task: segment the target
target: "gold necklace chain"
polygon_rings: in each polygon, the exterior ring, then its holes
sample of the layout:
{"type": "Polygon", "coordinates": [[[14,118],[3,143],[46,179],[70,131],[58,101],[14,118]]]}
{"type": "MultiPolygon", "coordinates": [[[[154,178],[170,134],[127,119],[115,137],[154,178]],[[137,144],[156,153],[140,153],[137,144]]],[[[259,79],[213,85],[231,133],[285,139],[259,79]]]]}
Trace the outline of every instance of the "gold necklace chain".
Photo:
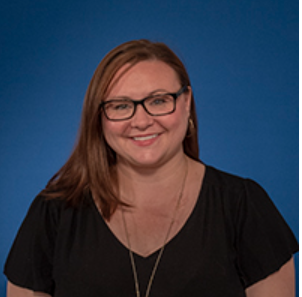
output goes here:
{"type": "MultiPolygon", "coordinates": [[[[173,225],[175,221],[175,217],[179,207],[183,194],[185,184],[188,172],[188,163],[186,159],[186,169],[184,177],[179,195],[178,199],[169,228],[165,237],[163,245],[159,252],[158,256],[155,263],[150,277],[145,295],[145,297],[149,297],[150,292],[154,277],[158,267],[168,239],[173,225]]],[[[127,226],[124,214],[124,210],[122,207],[122,216],[128,247],[129,255],[131,263],[134,278],[136,294],[137,297],[140,297],[140,291],[137,271],[136,268],[133,252],[131,248],[130,240],[127,226]]]]}

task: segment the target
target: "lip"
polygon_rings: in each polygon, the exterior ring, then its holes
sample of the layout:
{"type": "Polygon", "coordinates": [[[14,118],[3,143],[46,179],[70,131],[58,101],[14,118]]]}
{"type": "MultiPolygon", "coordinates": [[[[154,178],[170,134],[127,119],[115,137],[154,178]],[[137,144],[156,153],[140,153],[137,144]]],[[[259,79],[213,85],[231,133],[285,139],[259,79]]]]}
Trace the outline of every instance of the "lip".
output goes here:
{"type": "Polygon", "coordinates": [[[140,135],[132,136],[131,138],[135,140],[136,141],[143,141],[155,138],[156,137],[160,134],[158,133],[153,133],[155,134],[150,134],[140,135]]]}
{"type": "Polygon", "coordinates": [[[148,134],[131,136],[130,138],[133,142],[134,143],[139,146],[148,146],[152,144],[160,137],[160,133],[152,133],[148,134]]]}

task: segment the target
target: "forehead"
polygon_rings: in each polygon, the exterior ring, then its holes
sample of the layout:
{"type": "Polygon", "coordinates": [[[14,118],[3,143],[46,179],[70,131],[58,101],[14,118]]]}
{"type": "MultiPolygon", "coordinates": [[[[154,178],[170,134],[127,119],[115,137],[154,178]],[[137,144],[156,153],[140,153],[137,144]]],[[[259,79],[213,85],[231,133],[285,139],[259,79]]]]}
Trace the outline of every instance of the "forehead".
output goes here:
{"type": "Polygon", "coordinates": [[[126,64],[121,67],[114,76],[110,87],[109,88],[108,97],[117,96],[129,96],[135,98],[136,96],[140,97],[148,94],[157,90],[161,90],[170,92],[175,91],[180,87],[180,84],[178,76],[175,70],[170,66],[164,62],[157,60],[150,60],[145,61],[141,61],[134,65],[126,64]]]}

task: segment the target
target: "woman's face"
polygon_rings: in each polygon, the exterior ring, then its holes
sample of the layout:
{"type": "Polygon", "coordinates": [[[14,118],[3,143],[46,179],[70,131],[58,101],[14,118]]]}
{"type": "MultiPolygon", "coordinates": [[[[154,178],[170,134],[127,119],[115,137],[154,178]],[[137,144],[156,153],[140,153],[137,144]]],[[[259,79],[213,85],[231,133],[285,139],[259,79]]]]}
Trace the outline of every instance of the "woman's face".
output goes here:
{"type": "MultiPolygon", "coordinates": [[[[191,90],[189,87],[189,91],[182,94],[176,99],[176,110],[171,114],[160,116],[150,116],[144,109],[142,105],[138,105],[135,113],[133,117],[127,120],[119,121],[110,121],[103,114],[102,117],[103,130],[105,138],[108,144],[117,154],[117,162],[137,167],[154,167],[159,166],[183,154],[183,150],[182,143],[186,133],[190,111],[191,90]]],[[[139,62],[119,77],[119,75],[130,65],[124,65],[115,76],[113,80],[114,84],[105,101],[120,97],[126,97],[135,100],[139,100],[155,93],[175,93],[180,90],[181,86],[176,72],[167,64],[161,61],[155,60],[139,62]]]]}

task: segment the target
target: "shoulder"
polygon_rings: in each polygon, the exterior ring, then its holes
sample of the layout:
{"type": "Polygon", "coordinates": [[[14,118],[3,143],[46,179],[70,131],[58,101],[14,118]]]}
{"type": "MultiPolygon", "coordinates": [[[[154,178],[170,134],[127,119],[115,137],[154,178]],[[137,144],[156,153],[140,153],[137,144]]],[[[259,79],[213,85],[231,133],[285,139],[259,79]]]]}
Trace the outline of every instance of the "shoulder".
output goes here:
{"type": "Polygon", "coordinates": [[[48,198],[43,195],[39,194],[35,198],[32,202],[29,208],[27,216],[28,215],[45,216],[50,215],[57,216],[61,213],[63,209],[67,207],[66,202],[63,200],[59,198],[48,198]]]}
{"type": "Polygon", "coordinates": [[[67,210],[74,210],[76,211],[84,208],[88,206],[91,206],[92,202],[93,202],[90,193],[85,194],[85,196],[83,193],[83,198],[81,203],[79,205],[75,205],[70,201],[67,199],[63,197],[55,196],[54,197],[45,195],[44,196],[43,191],[37,195],[32,202],[29,208],[29,212],[33,210],[33,212],[38,210],[40,211],[57,212],[61,212],[67,210]]]}
{"type": "Polygon", "coordinates": [[[207,165],[206,168],[206,172],[205,176],[204,181],[207,185],[223,189],[227,191],[237,192],[259,190],[257,191],[265,192],[263,188],[253,179],[247,177],[243,177],[223,171],[207,165]]]}
{"type": "Polygon", "coordinates": [[[50,198],[40,193],[35,197],[30,206],[28,210],[22,225],[26,226],[30,229],[37,230],[42,230],[46,228],[47,230],[51,229],[55,231],[61,225],[63,221],[70,220],[81,215],[88,204],[88,203],[91,200],[87,199],[87,203],[77,206],[73,206],[65,199],[59,197],[57,198],[50,198]]]}
{"type": "Polygon", "coordinates": [[[18,233],[17,238],[22,238],[27,240],[28,237],[33,238],[40,235],[45,234],[54,236],[56,233],[57,227],[60,221],[61,215],[65,208],[66,204],[63,200],[59,199],[50,199],[40,194],[35,197],[30,206],[23,221],[18,233]]]}
{"type": "Polygon", "coordinates": [[[239,191],[245,188],[245,182],[249,182],[249,179],[248,179],[220,170],[209,165],[207,165],[202,162],[198,161],[192,161],[192,166],[194,174],[192,174],[194,181],[200,183],[200,181],[207,186],[229,190],[239,191]]]}
{"type": "Polygon", "coordinates": [[[267,193],[258,183],[251,179],[242,177],[222,171],[210,166],[206,166],[206,170],[203,187],[203,192],[207,198],[222,203],[226,207],[232,209],[233,215],[237,216],[236,213],[240,212],[244,209],[251,208],[270,210],[275,207],[267,193]]]}
{"type": "Polygon", "coordinates": [[[204,180],[204,183],[208,186],[216,188],[222,190],[234,192],[241,192],[245,190],[247,185],[248,184],[252,184],[256,186],[258,186],[258,184],[254,181],[248,178],[241,177],[215,168],[211,166],[206,166],[206,172],[204,180]]]}
{"type": "Polygon", "coordinates": [[[35,218],[35,219],[51,221],[52,223],[56,224],[60,221],[61,217],[70,216],[72,217],[78,214],[81,214],[91,207],[93,203],[91,196],[87,194],[84,198],[82,204],[76,206],[72,205],[69,201],[65,199],[60,197],[54,198],[50,198],[40,193],[35,197],[30,206],[27,213],[27,218],[35,218]]]}
{"type": "Polygon", "coordinates": [[[271,199],[263,188],[256,182],[250,179],[227,173],[207,165],[202,197],[211,208],[216,226],[222,216],[223,222],[230,237],[232,245],[236,252],[238,271],[242,278],[244,286],[247,287],[266,277],[279,269],[285,263],[289,260],[292,254],[298,250],[297,242],[292,232],[271,199]]]}

